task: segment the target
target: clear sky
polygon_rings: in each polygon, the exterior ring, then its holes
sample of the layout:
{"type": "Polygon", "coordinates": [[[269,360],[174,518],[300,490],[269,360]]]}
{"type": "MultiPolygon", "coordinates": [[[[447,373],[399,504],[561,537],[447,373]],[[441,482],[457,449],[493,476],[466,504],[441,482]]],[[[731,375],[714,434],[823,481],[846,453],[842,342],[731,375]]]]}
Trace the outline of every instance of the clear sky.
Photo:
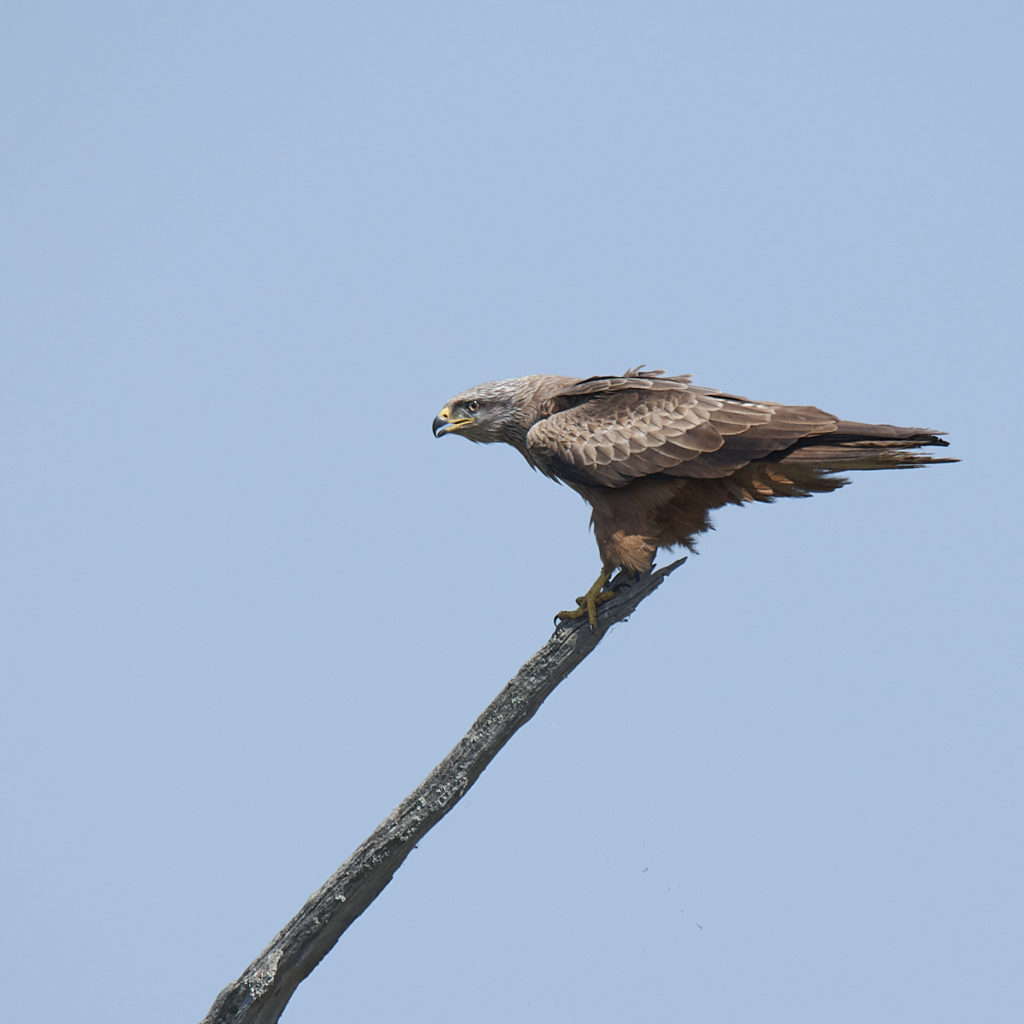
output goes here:
{"type": "Polygon", "coordinates": [[[3,203],[0,225],[3,864],[0,969],[9,1021],[196,1021],[305,900],[452,745],[599,569],[584,505],[505,450],[431,438],[430,421],[449,395],[479,381],[540,371],[591,376],[643,363],[758,399],[817,404],[844,417],[947,429],[961,465],[862,476],[839,494],[725,512],[695,557],[563,684],[293,998],[287,1024],[340,1020],[933,1022],[1024,1020],[1020,478],[1018,431],[1024,272],[1023,8],[1017,2],[821,2],[55,3],[12,0],[0,36],[3,203]]]}

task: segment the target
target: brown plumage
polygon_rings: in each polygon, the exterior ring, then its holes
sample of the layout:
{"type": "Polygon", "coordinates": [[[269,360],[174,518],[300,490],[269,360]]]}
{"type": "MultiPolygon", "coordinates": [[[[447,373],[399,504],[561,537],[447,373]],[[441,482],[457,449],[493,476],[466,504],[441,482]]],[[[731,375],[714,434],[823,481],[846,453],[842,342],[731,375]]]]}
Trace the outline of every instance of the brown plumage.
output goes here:
{"type": "Polygon", "coordinates": [[[832,491],[848,483],[837,471],[904,468],[958,460],[915,453],[916,448],[947,445],[934,431],[846,421],[813,407],[759,402],[691,384],[689,375],[671,377],[637,368],[619,376],[580,378],[538,375],[483,384],[454,396],[433,422],[435,437],[455,432],[476,442],[505,442],[516,448],[534,468],[576,490],[592,507],[592,522],[606,577],[619,567],[631,573],[650,570],[657,548],[683,545],[692,549],[695,536],[711,528],[709,513],[720,506],[832,491]]]}

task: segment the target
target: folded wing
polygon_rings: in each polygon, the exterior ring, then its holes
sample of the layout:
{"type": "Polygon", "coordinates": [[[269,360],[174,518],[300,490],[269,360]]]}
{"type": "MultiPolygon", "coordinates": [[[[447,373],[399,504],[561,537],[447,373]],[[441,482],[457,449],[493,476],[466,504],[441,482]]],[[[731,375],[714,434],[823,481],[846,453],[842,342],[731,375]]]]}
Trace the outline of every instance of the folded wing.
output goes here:
{"type": "Polygon", "coordinates": [[[551,401],[551,414],[535,423],[526,437],[531,456],[549,472],[570,482],[586,486],[621,487],[639,478],[655,475],[671,477],[710,478],[725,477],[748,463],[784,452],[805,438],[816,438],[837,432],[838,418],[813,407],[762,403],[691,384],[688,377],[663,377],[655,373],[631,372],[619,377],[590,378],[567,388],[551,401]]]}

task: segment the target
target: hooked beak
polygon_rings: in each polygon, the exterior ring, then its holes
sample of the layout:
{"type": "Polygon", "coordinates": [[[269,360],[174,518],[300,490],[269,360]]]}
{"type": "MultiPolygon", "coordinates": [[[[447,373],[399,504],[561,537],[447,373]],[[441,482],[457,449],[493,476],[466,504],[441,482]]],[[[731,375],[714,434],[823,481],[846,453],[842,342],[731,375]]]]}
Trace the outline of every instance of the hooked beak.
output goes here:
{"type": "Polygon", "coordinates": [[[452,420],[450,408],[446,406],[433,421],[432,427],[433,433],[436,438],[455,431],[473,422],[472,417],[465,417],[452,420]]]}

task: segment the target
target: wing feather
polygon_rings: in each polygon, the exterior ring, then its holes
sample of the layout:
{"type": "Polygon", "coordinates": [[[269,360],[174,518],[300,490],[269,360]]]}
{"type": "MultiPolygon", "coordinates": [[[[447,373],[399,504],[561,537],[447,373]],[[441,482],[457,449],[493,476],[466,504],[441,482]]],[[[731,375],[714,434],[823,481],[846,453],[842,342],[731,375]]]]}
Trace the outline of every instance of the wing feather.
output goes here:
{"type": "Polygon", "coordinates": [[[548,473],[578,484],[619,488],[640,477],[658,474],[674,477],[720,478],[755,460],[786,449],[802,438],[830,433],[836,430],[837,418],[812,407],[752,402],[744,398],[689,384],[689,377],[668,377],[633,371],[621,377],[593,377],[568,386],[552,400],[550,414],[534,423],[525,439],[531,458],[548,473]]]}

